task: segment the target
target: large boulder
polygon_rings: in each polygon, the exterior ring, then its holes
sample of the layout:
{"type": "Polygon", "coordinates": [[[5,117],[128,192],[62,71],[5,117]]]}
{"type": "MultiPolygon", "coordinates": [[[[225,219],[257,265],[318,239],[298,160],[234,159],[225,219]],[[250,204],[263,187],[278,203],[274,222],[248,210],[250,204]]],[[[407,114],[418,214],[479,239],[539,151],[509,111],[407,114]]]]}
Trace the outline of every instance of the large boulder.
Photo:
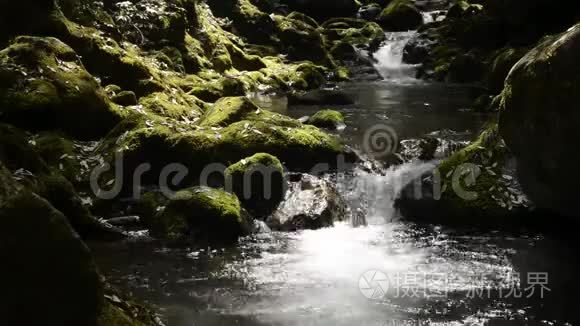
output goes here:
{"type": "Polygon", "coordinates": [[[387,30],[392,31],[401,31],[414,30],[423,24],[423,17],[420,11],[414,5],[413,1],[407,0],[394,0],[382,11],[378,18],[378,22],[387,30]]]}
{"type": "Polygon", "coordinates": [[[578,104],[580,100],[580,67],[577,63],[577,59],[580,54],[580,25],[575,25],[563,33],[544,39],[515,65],[507,78],[500,109],[500,131],[507,144],[517,157],[521,181],[526,191],[537,205],[549,208],[566,215],[577,216],[576,198],[575,194],[580,180],[580,171],[577,166],[580,154],[572,144],[574,140],[580,137],[578,104]]]}
{"type": "Polygon", "coordinates": [[[201,243],[234,243],[239,237],[248,233],[250,229],[247,215],[242,209],[238,198],[233,194],[228,193],[222,190],[205,187],[198,187],[179,191],[173,196],[167,205],[152,221],[151,230],[152,235],[163,239],[176,240],[191,240],[201,243]]]}
{"type": "Polygon", "coordinates": [[[335,221],[346,220],[347,207],[345,202],[336,189],[331,183],[326,180],[307,174],[303,175],[294,175],[291,184],[283,202],[273,214],[268,218],[266,222],[270,228],[277,230],[288,231],[293,231],[305,229],[316,229],[333,226],[335,221]]]}
{"type": "Polygon", "coordinates": [[[3,323],[11,325],[27,325],[44,324],[69,326],[84,325],[95,325],[103,303],[103,291],[100,279],[88,249],[68,223],[67,219],[47,201],[16,183],[12,175],[0,163],[0,220],[2,224],[0,231],[0,255],[4,265],[0,273],[3,296],[7,298],[0,307],[3,323]],[[35,313],[22,313],[29,310],[32,305],[35,313]]]}
{"type": "Polygon", "coordinates": [[[59,129],[77,138],[89,139],[105,135],[119,120],[119,116],[94,77],[87,72],[76,53],[69,47],[57,39],[23,36],[15,39],[11,45],[0,52],[0,111],[3,120],[31,130],[59,129]]]}
{"type": "Polygon", "coordinates": [[[271,213],[278,205],[284,197],[286,186],[286,181],[284,177],[284,169],[280,161],[275,157],[269,154],[263,153],[258,153],[229,166],[225,171],[226,180],[226,184],[240,199],[246,209],[256,217],[264,217],[271,213]]]}

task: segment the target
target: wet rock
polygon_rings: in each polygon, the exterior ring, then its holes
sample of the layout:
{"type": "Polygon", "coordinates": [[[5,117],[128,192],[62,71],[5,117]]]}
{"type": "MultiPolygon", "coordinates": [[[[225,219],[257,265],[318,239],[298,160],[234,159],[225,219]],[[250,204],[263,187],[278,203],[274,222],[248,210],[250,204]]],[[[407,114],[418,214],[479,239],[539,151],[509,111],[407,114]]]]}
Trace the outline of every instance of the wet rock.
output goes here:
{"type": "Polygon", "coordinates": [[[378,18],[378,21],[381,26],[387,30],[392,31],[402,31],[413,30],[423,24],[423,17],[421,13],[410,0],[393,0],[381,13],[378,18]]]}
{"type": "Polygon", "coordinates": [[[354,104],[354,100],[350,96],[344,92],[339,90],[325,89],[319,89],[303,93],[294,93],[288,95],[288,100],[289,104],[294,105],[349,105],[354,104]]]}
{"type": "Polygon", "coordinates": [[[85,69],[79,58],[72,49],[57,39],[23,36],[15,39],[9,47],[0,52],[0,111],[3,116],[3,120],[31,130],[59,129],[77,138],[88,139],[102,136],[112,129],[120,119],[118,114],[95,79],[85,69]]]}
{"type": "Polygon", "coordinates": [[[332,226],[335,221],[339,221],[345,219],[347,210],[345,202],[338,192],[330,182],[307,174],[297,177],[299,180],[291,184],[283,202],[276,211],[266,222],[273,230],[293,231],[305,229],[317,229],[332,226]]]}
{"type": "Polygon", "coordinates": [[[580,91],[580,73],[575,63],[580,52],[580,25],[575,25],[563,33],[546,38],[520,60],[512,69],[506,81],[500,108],[500,131],[507,144],[517,158],[520,178],[526,192],[538,206],[550,209],[568,216],[577,217],[576,197],[577,187],[580,178],[580,173],[576,165],[580,157],[571,142],[579,137],[578,121],[580,121],[580,114],[577,109],[580,91]]]}
{"type": "Polygon", "coordinates": [[[265,217],[274,211],[283,198],[287,187],[284,175],[284,169],[280,161],[275,157],[271,155],[263,153],[258,153],[229,166],[225,171],[226,183],[226,187],[230,187],[240,200],[245,208],[256,218],[260,218],[265,217]]]}
{"type": "Polygon", "coordinates": [[[163,210],[153,219],[150,233],[156,237],[171,240],[192,240],[199,243],[235,243],[239,237],[249,233],[250,228],[248,216],[244,212],[237,197],[222,190],[205,187],[199,187],[178,191],[163,210]]]}
{"type": "Polygon", "coordinates": [[[434,159],[439,145],[439,140],[436,138],[425,137],[418,139],[413,139],[405,140],[401,141],[401,154],[404,159],[408,161],[410,160],[417,159],[427,161],[434,159]]]}
{"type": "Polygon", "coordinates": [[[344,116],[340,112],[333,110],[322,110],[317,112],[309,118],[307,123],[315,126],[332,130],[344,129],[345,125],[344,121],[344,116]]]}
{"type": "Polygon", "coordinates": [[[424,34],[418,34],[413,36],[405,46],[403,50],[403,62],[410,64],[419,64],[424,62],[427,58],[430,52],[437,42],[431,39],[428,35],[424,34]]]}
{"type": "Polygon", "coordinates": [[[65,217],[45,200],[17,184],[10,173],[0,163],[0,220],[2,224],[0,231],[0,255],[6,265],[0,272],[3,294],[8,300],[1,305],[0,312],[5,323],[27,325],[41,324],[62,325],[94,325],[103,303],[103,291],[99,276],[88,249],[68,223],[65,217]],[[31,300],[37,300],[43,304],[35,306],[33,315],[21,313],[30,309],[31,300]],[[69,307],[65,312],[61,307],[69,307]]]}

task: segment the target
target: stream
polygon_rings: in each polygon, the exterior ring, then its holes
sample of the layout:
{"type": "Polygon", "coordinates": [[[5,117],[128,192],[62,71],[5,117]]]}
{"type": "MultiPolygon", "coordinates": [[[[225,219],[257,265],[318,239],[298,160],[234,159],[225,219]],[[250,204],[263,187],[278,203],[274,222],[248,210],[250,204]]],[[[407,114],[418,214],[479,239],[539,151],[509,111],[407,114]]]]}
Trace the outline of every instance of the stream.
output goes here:
{"type": "MultiPolygon", "coordinates": [[[[418,225],[399,219],[392,206],[396,192],[408,177],[432,167],[432,162],[405,163],[376,174],[356,169],[340,188],[343,196],[354,206],[365,206],[367,226],[353,228],[349,221],[337,223],[333,228],[292,233],[263,233],[244,238],[236,248],[182,248],[168,247],[146,237],[136,237],[121,243],[93,245],[98,265],[112,283],[159,307],[169,326],[268,325],[346,325],[488,325],[493,324],[536,325],[563,325],[578,318],[573,313],[576,285],[574,279],[577,261],[573,245],[554,236],[528,232],[513,234],[496,231],[457,230],[434,225],[418,225]]],[[[388,41],[375,55],[377,68],[384,80],[378,81],[354,81],[340,85],[340,89],[356,101],[353,105],[331,106],[345,114],[347,127],[340,135],[354,147],[360,147],[365,131],[380,122],[391,126],[401,140],[429,135],[453,142],[466,142],[477,134],[487,117],[469,110],[472,90],[468,87],[424,82],[413,78],[416,67],[401,63],[402,48],[413,32],[388,34],[388,41]]],[[[288,106],[285,97],[270,97],[256,99],[262,106],[297,118],[314,113],[324,106],[288,106]]]]}

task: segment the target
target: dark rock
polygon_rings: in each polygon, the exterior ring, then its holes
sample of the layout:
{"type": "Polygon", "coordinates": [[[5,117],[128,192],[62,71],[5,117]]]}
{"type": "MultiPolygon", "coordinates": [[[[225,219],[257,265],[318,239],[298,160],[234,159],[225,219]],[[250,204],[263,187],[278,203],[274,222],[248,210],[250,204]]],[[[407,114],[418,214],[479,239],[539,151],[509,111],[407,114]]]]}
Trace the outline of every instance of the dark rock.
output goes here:
{"type": "Polygon", "coordinates": [[[12,175],[0,164],[0,220],[2,224],[0,231],[0,253],[4,266],[0,272],[1,285],[3,290],[3,296],[7,298],[0,307],[0,311],[4,323],[12,325],[38,325],[42,324],[70,326],[83,325],[95,325],[103,303],[103,291],[99,276],[88,249],[68,223],[65,217],[45,200],[20,186],[12,179],[12,175]],[[43,303],[35,305],[33,314],[22,313],[29,310],[32,301],[43,303]]]}
{"type": "Polygon", "coordinates": [[[580,156],[573,144],[580,136],[578,103],[580,94],[580,68],[577,63],[577,59],[580,54],[580,25],[576,25],[563,33],[544,39],[514,66],[506,80],[500,111],[500,131],[507,144],[517,158],[520,178],[526,192],[538,206],[550,209],[572,217],[577,217],[577,190],[580,179],[580,171],[577,166],[580,156]]]}
{"type": "Polygon", "coordinates": [[[379,4],[375,3],[372,3],[361,7],[358,12],[358,16],[363,19],[366,20],[372,21],[376,19],[380,14],[382,10],[382,8],[379,4]]]}
{"type": "Polygon", "coordinates": [[[437,41],[430,39],[428,35],[422,34],[418,34],[413,36],[405,46],[403,50],[403,62],[410,64],[418,64],[422,63],[426,60],[429,55],[431,50],[437,43],[437,41]]]}

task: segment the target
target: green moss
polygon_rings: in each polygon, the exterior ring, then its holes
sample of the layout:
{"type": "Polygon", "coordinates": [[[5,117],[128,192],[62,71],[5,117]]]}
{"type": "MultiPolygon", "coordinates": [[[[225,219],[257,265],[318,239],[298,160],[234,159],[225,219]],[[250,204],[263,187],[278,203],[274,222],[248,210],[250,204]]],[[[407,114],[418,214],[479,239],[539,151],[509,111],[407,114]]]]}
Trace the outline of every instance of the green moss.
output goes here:
{"type": "Polygon", "coordinates": [[[227,97],[218,100],[208,112],[204,116],[200,124],[201,126],[216,127],[224,127],[241,120],[270,122],[273,126],[296,127],[300,127],[300,122],[285,116],[261,109],[255,105],[252,101],[245,97],[227,97]]]}
{"type": "Polygon", "coordinates": [[[423,23],[423,18],[420,12],[410,0],[393,0],[381,13],[378,18],[379,23],[388,30],[393,31],[402,31],[415,29],[423,23]]]}
{"type": "Polygon", "coordinates": [[[284,50],[289,54],[290,59],[295,60],[309,60],[313,62],[328,65],[333,65],[332,60],[327,53],[325,40],[319,30],[309,24],[302,21],[274,14],[273,18],[281,41],[284,46],[284,50]],[[303,51],[306,47],[310,51],[303,51]]]}
{"type": "Polygon", "coordinates": [[[239,201],[236,196],[221,190],[204,187],[198,187],[177,192],[162,212],[154,218],[151,231],[154,236],[167,239],[180,239],[187,238],[200,242],[234,242],[241,236],[245,234],[247,220],[243,214],[239,201]]]}
{"type": "MultiPolygon", "coordinates": [[[[197,177],[207,164],[216,163],[231,164],[256,153],[265,152],[278,157],[291,168],[301,170],[308,170],[318,163],[328,163],[334,166],[338,155],[346,153],[342,144],[336,138],[321,131],[315,127],[296,124],[296,127],[280,126],[275,125],[277,114],[272,114],[272,119],[256,120],[244,120],[230,124],[225,127],[190,127],[186,129],[174,125],[154,124],[131,131],[119,142],[110,142],[113,146],[123,151],[125,169],[132,169],[141,163],[152,163],[152,182],[158,182],[160,172],[168,163],[183,163],[189,170],[189,177],[197,177]]],[[[289,119],[282,119],[283,123],[289,119]]],[[[127,184],[133,184],[128,180],[127,184]]]]}
{"type": "Polygon", "coordinates": [[[284,197],[285,189],[284,169],[279,159],[269,154],[263,153],[258,153],[229,166],[225,171],[226,181],[226,186],[231,188],[249,211],[256,217],[265,217],[272,213],[284,197]]]}
{"type": "Polygon", "coordinates": [[[319,111],[309,118],[308,123],[309,124],[319,127],[331,129],[335,129],[339,126],[344,124],[344,117],[339,111],[332,110],[326,109],[328,110],[323,110],[319,111]]]}
{"type": "Polygon", "coordinates": [[[78,138],[88,139],[105,135],[119,120],[120,116],[115,106],[111,103],[98,83],[85,69],[79,58],[71,48],[54,38],[26,37],[17,37],[10,46],[0,52],[0,109],[4,120],[31,130],[59,129],[78,138]]]}
{"type": "Polygon", "coordinates": [[[141,98],[139,99],[139,103],[145,111],[162,117],[182,120],[183,116],[192,121],[198,117],[202,111],[194,102],[184,97],[157,92],[141,98]]]}
{"type": "Polygon", "coordinates": [[[504,215],[507,209],[501,205],[505,190],[505,186],[500,182],[502,177],[502,169],[508,156],[507,150],[498,133],[497,123],[493,123],[481,134],[478,139],[462,150],[454,154],[439,165],[438,169],[443,181],[447,186],[448,190],[442,194],[442,200],[455,212],[456,216],[463,218],[472,214],[479,216],[489,215],[489,220],[504,215]],[[453,181],[453,173],[464,164],[472,164],[478,168],[479,174],[473,183],[468,185],[462,182],[461,187],[466,191],[473,192],[477,196],[472,200],[467,200],[459,197],[452,187],[453,181]]]}

